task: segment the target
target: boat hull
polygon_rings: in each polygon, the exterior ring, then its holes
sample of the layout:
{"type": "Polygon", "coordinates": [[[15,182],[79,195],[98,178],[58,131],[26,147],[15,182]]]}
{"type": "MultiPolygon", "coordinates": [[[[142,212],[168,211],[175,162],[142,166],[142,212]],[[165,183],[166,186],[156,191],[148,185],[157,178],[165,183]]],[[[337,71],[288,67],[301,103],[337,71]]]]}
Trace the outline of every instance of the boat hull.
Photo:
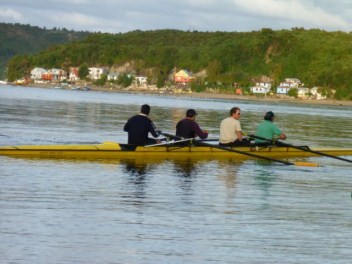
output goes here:
{"type": "MultiPolygon", "coordinates": [[[[125,144],[121,144],[113,142],[105,142],[100,144],[79,144],[57,145],[33,145],[11,146],[4,146],[0,147],[0,155],[19,157],[52,158],[94,159],[137,158],[179,158],[192,157],[213,159],[226,158],[247,159],[245,158],[252,158],[244,154],[232,152],[208,146],[166,146],[140,147],[134,148],[125,144]]],[[[281,158],[302,157],[317,156],[317,154],[293,148],[280,146],[281,147],[273,146],[269,147],[238,147],[233,149],[243,152],[250,153],[268,158],[281,158]]],[[[335,156],[343,156],[352,155],[352,149],[342,148],[314,148],[312,150],[335,156]]]]}

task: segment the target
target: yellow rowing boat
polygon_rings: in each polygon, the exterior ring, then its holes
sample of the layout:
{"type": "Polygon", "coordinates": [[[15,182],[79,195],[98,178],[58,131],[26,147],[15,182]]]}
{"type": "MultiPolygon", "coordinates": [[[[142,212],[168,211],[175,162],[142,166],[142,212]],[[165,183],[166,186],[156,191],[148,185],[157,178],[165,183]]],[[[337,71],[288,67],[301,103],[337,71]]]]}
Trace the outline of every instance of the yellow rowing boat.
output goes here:
{"type": "Polygon", "coordinates": [[[114,142],[105,142],[96,144],[74,144],[52,145],[29,145],[7,146],[0,146],[0,155],[19,157],[48,158],[64,158],[93,159],[136,158],[178,158],[191,157],[215,159],[220,158],[235,158],[241,159],[250,157],[250,153],[265,158],[284,158],[317,156],[316,152],[322,153],[333,156],[345,156],[352,155],[352,148],[310,148],[308,152],[304,149],[299,149],[287,146],[264,146],[238,147],[231,149],[234,151],[228,151],[227,148],[221,148],[217,145],[212,146],[209,144],[205,145],[200,145],[178,146],[174,144],[159,145],[153,146],[141,146],[135,147],[125,144],[121,144],[114,142]]]}

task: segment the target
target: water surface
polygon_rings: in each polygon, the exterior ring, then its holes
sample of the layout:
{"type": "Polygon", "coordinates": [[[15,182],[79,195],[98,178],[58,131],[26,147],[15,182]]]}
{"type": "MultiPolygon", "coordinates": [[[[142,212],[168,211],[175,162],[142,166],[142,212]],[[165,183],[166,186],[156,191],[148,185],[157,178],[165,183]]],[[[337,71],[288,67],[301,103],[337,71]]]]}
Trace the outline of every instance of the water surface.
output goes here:
{"type": "MultiPolygon", "coordinates": [[[[303,160],[325,165],[317,168],[286,166],[258,160],[199,160],[195,159],[165,160],[142,159],[100,160],[95,161],[26,159],[0,157],[0,237],[0,263],[240,263],[349,263],[352,256],[351,164],[326,157],[311,157],[303,160]]],[[[152,106],[151,116],[158,128],[172,133],[178,120],[183,117],[186,110],[191,107],[199,112],[197,119],[203,128],[209,130],[212,138],[218,137],[220,121],[227,116],[230,107],[239,106],[242,110],[241,122],[244,131],[252,132],[267,110],[272,110],[278,115],[277,122],[287,135],[289,143],[316,146],[339,146],[352,147],[351,140],[352,123],[351,107],[304,106],[256,103],[244,101],[216,100],[135,95],[0,86],[0,145],[23,144],[44,144],[111,141],[126,142],[127,138],[122,128],[127,118],[138,112],[141,104],[148,103],[152,106]]]]}

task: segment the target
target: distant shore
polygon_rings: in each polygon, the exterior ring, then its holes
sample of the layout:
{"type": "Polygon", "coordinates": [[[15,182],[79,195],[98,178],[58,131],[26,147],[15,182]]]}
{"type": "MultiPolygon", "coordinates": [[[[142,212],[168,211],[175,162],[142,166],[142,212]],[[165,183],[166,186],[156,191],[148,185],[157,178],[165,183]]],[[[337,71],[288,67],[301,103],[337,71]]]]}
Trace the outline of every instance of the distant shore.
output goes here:
{"type": "MultiPolygon", "coordinates": [[[[107,92],[112,93],[139,94],[180,97],[206,99],[213,99],[236,100],[257,101],[259,102],[296,104],[317,105],[344,106],[352,106],[352,101],[329,99],[316,100],[310,99],[300,99],[284,98],[280,98],[276,96],[268,96],[242,95],[219,93],[214,93],[202,92],[198,93],[194,92],[190,93],[185,92],[179,93],[172,93],[166,92],[152,91],[140,89],[132,89],[128,90],[126,89],[110,88],[94,86],[89,86],[91,91],[107,92]]],[[[49,88],[54,88],[54,85],[42,84],[29,84],[28,87],[49,88]]],[[[69,88],[63,88],[66,89],[71,89],[69,88]]]]}

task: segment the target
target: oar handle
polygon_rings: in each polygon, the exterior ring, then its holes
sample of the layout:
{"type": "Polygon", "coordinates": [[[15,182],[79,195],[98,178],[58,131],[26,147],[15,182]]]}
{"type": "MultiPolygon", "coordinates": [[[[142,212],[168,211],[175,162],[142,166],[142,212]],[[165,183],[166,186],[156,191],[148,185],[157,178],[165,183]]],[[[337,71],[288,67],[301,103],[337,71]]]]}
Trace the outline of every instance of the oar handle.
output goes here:
{"type": "Polygon", "coordinates": [[[193,138],[189,138],[187,139],[177,140],[169,141],[162,143],[154,144],[150,145],[146,145],[143,147],[147,148],[150,147],[162,146],[166,146],[170,145],[171,146],[177,144],[177,143],[188,142],[193,140],[193,138]]]}
{"type": "MultiPolygon", "coordinates": [[[[184,140],[185,138],[174,135],[173,134],[165,133],[161,131],[159,131],[159,134],[164,136],[168,138],[170,138],[176,140],[184,140]]],[[[200,139],[197,141],[201,141],[204,142],[202,141],[216,142],[220,140],[218,139],[212,138],[208,139],[208,138],[206,139],[200,139]]]]}
{"type": "Polygon", "coordinates": [[[259,139],[265,141],[269,143],[272,143],[274,141],[271,139],[266,138],[259,136],[253,135],[249,135],[249,137],[251,137],[255,139],[259,139]]]}

